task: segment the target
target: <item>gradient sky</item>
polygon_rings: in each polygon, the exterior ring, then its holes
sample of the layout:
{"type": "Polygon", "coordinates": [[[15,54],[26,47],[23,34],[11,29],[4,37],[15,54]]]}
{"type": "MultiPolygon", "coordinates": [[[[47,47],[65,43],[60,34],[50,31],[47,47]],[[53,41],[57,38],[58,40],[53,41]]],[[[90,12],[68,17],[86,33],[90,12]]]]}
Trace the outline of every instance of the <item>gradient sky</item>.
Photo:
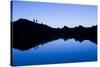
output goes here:
{"type": "Polygon", "coordinates": [[[12,20],[15,21],[19,19],[20,18],[28,19],[30,20],[37,19],[39,24],[40,22],[41,24],[41,22],[55,28],[56,27],[62,27],[64,26],[73,27],[81,25],[87,27],[89,27],[97,24],[97,6],[91,5],[82,5],[70,4],[66,4],[50,3],[36,2],[32,2],[18,1],[13,1],[13,7],[12,20]]]}

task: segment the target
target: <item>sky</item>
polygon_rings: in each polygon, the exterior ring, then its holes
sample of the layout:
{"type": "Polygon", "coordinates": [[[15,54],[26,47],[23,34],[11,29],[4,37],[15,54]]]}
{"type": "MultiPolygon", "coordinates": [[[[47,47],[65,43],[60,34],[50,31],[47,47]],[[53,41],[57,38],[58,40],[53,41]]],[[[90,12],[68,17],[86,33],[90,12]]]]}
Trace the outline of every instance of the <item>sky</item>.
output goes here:
{"type": "Polygon", "coordinates": [[[40,23],[46,24],[54,28],[60,27],[60,28],[64,26],[73,27],[81,25],[85,27],[89,27],[97,24],[97,6],[93,5],[83,5],[69,4],[53,3],[36,2],[31,2],[19,1],[13,1],[12,14],[12,21],[15,21],[21,18],[27,19],[30,20],[37,19],[39,24],[40,23]]]}

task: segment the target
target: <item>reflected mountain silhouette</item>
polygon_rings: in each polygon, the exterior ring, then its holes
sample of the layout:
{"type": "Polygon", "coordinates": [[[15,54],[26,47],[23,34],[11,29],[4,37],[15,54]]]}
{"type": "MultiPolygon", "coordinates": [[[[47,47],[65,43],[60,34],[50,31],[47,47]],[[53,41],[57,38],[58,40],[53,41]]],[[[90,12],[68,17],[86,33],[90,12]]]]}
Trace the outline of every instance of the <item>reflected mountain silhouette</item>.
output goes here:
{"type": "Polygon", "coordinates": [[[11,39],[12,48],[15,48],[21,50],[27,50],[33,47],[36,48],[38,48],[39,45],[42,45],[48,42],[55,40],[60,39],[60,38],[66,40],[70,38],[73,38],[77,41],[82,42],[84,40],[89,40],[97,44],[97,26],[88,27],[84,27],[80,25],[80,26],[72,28],[67,28],[69,27],[65,26],[62,28],[53,28],[45,24],[41,23],[37,23],[38,21],[34,19],[33,20],[33,21],[28,20],[26,19],[22,19],[22,18],[16,21],[12,22],[11,23],[11,31],[12,29],[11,33],[12,31],[11,37],[12,41],[11,39]]]}

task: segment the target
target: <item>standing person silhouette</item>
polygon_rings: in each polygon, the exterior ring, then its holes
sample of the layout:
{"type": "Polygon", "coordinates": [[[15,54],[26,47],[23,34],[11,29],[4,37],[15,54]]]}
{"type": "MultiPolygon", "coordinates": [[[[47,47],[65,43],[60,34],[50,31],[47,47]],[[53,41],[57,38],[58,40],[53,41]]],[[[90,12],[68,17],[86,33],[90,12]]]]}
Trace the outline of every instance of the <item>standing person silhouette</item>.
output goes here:
{"type": "Polygon", "coordinates": [[[35,22],[35,19],[33,19],[33,22],[35,22]]]}
{"type": "Polygon", "coordinates": [[[38,21],[39,20],[36,20],[36,24],[38,21]]]}

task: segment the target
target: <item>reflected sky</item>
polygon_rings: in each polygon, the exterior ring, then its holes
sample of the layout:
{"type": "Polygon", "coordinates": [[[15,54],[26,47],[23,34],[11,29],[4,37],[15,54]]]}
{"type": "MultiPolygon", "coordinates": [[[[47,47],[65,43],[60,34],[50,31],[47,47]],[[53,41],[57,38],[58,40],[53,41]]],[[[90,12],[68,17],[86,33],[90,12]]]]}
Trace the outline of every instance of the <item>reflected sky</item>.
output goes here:
{"type": "Polygon", "coordinates": [[[38,20],[40,22],[38,23],[43,23],[48,25],[52,27],[63,27],[65,25],[69,27],[74,27],[79,25],[88,26],[88,27],[91,26],[96,25],[97,19],[97,6],[91,5],[84,5],[68,4],[64,4],[50,3],[36,2],[32,2],[18,1],[14,1],[13,3],[13,7],[12,20],[14,21],[20,18],[29,19],[29,20],[33,20],[33,18],[38,20]]]}
{"type": "Polygon", "coordinates": [[[44,46],[40,45],[38,49],[31,48],[31,49],[25,51],[21,51],[13,48],[12,54],[13,62],[14,65],[28,65],[45,64],[60,63],[75,62],[90,61],[96,61],[97,59],[97,48],[96,44],[88,40],[84,40],[84,41],[80,43],[79,41],[75,41],[74,39],[70,39],[66,41],[64,41],[63,39],[59,39],[51,42],[47,42],[49,43],[42,45],[44,46]]]}

